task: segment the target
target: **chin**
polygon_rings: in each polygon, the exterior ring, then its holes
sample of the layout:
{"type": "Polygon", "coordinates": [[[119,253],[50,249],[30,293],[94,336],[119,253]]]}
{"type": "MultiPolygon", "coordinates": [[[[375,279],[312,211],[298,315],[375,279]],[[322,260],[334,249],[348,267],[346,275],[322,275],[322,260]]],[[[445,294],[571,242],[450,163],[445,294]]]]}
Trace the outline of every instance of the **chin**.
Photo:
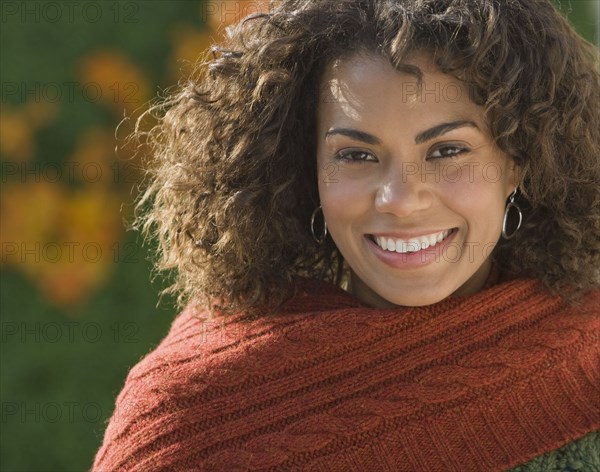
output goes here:
{"type": "Polygon", "coordinates": [[[449,297],[451,297],[455,289],[453,287],[449,287],[445,290],[440,290],[439,285],[433,290],[425,288],[420,290],[416,287],[403,289],[408,293],[399,294],[397,290],[388,294],[382,293],[380,296],[391,304],[401,306],[412,307],[416,307],[432,305],[440,302],[449,297]],[[390,295],[388,297],[384,295],[390,295]]]}
{"type": "Polygon", "coordinates": [[[396,301],[392,302],[396,305],[408,307],[416,307],[427,306],[435,304],[440,302],[450,296],[450,294],[446,295],[434,296],[420,296],[402,297],[396,301]]]}
{"type": "Polygon", "coordinates": [[[457,289],[456,285],[449,282],[441,277],[434,280],[430,276],[426,281],[419,278],[419,281],[413,280],[411,285],[409,280],[404,280],[404,283],[378,277],[368,279],[370,283],[361,283],[359,292],[353,294],[366,303],[380,308],[409,307],[416,307],[432,305],[440,302],[447,298],[451,297],[457,289]],[[377,286],[377,290],[372,289],[377,286]]]}

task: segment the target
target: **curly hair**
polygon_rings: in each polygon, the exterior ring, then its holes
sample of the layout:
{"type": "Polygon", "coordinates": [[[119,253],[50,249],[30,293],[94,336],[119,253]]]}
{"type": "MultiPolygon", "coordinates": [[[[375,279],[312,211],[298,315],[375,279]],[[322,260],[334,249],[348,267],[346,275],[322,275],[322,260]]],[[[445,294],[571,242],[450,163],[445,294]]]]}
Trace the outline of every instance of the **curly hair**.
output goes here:
{"type": "Polygon", "coordinates": [[[175,294],[180,308],[193,298],[222,313],[249,312],[266,314],[291,297],[290,284],[297,275],[344,285],[349,269],[330,236],[322,245],[316,244],[310,231],[310,217],[318,202],[315,123],[323,70],[334,60],[365,51],[381,55],[400,71],[409,53],[430,52],[438,69],[468,84],[475,102],[483,106],[492,136],[503,151],[514,158],[523,171],[517,202],[525,214],[523,225],[512,240],[500,240],[492,255],[505,273],[538,277],[551,292],[559,293],[569,286],[578,294],[600,286],[600,86],[597,49],[577,34],[550,0],[284,0],[228,29],[228,38],[200,60],[193,73],[168,96],[148,111],[157,114],[158,123],[146,133],[138,126],[132,136],[151,144],[146,161],[146,185],[138,199],[133,227],[157,243],[155,268],[175,275],[173,283],[161,293],[175,294]]]}

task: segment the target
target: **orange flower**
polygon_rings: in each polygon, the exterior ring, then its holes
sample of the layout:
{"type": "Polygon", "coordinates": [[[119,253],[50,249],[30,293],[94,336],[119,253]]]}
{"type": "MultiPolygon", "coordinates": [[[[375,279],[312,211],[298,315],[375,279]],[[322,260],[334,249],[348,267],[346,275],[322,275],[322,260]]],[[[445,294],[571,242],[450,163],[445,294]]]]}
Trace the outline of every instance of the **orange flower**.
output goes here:
{"type": "Polygon", "coordinates": [[[8,110],[3,106],[0,115],[0,152],[4,157],[14,161],[23,162],[30,161],[34,153],[35,145],[33,134],[35,130],[33,124],[27,120],[27,116],[22,111],[12,110],[8,110]]]}
{"type": "Polygon", "coordinates": [[[171,61],[170,72],[173,81],[177,81],[181,77],[182,73],[191,72],[191,67],[201,58],[203,54],[207,54],[210,47],[213,41],[210,36],[210,32],[206,30],[199,31],[189,24],[178,24],[173,27],[171,35],[173,43],[174,54],[171,61]]]}
{"type": "Polygon", "coordinates": [[[98,127],[93,127],[86,130],[79,136],[74,153],[69,160],[76,169],[74,173],[78,180],[92,186],[108,186],[119,182],[119,170],[116,163],[115,140],[113,133],[105,129],[98,127]]]}
{"type": "Polygon", "coordinates": [[[126,251],[121,242],[123,233],[120,198],[105,187],[88,186],[80,190],[68,191],[65,186],[46,182],[30,182],[24,185],[9,183],[2,188],[1,210],[3,223],[0,230],[2,264],[18,268],[37,284],[49,301],[62,308],[73,307],[85,301],[91,293],[105,282],[115,264],[131,253],[126,251]]]}
{"type": "Polygon", "coordinates": [[[97,190],[90,186],[79,191],[72,192],[67,200],[63,202],[62,211],[57,224],[57,236],[55,241],[46,243],[48,248],[53,247],[54,252],[46,254],[37,281],[42,292],[54,304],[65,308],[79,305],[87,299],[91,293],[105,283],[118,260],[120,240],[123,232],[121,222],[119,198],[107,191],[97,190]]]}
{"type": "Polygon", "coordinates": [[[56,104],[42,101],[34,101],[26,103],[23,107],[16,109],[10,109],[4,106],[0,111],[0,153],[6,158],[12,161],[23,163],[31,160],[35,151],[35,139],[34,134],[37,129],[47,125],[55,118],[57,110],[56,104]]]}
{"type": "Polygon", "coordinates": [[[0,237],[2,250],[1,261],[5,264],[24,269],[30,275],[34,276],[41,260],[42,245],[47,241],[51,241],[56,236],[56,226],[65,196],[64,190],[62,186],[44,181],[37,182],[33,181],[24,185],[9,182],[3,185],[0,205],[2,220],[0,227],[0,237]]]}
{"type": "Polygon", "coordinates": [[[112,107],[121,116],[124,109],[130,113],[144,106],[150,96],[150,85],[138,67],[116,51],[106,50],[99,50],[83,59],[80,65],[80,75],[83,87],[88,95],[92,95],[112,107]]]}

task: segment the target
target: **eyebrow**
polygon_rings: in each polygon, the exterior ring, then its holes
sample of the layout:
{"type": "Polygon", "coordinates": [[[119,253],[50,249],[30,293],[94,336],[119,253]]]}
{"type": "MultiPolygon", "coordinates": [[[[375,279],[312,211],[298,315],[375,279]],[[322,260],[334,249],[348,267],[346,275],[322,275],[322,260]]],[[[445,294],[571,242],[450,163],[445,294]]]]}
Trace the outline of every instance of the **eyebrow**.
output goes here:
{"type": "Polygon", "coordinates": [[[330,128],[325,134],[325,140],[331,136],[336,135],[341,135],[346,136],[359,141],[374,145],[378,145],[382,142],[376,137],[368,133],[349,128],[330,128]]]}
{"type": "Polygon", "coordinates": [[[435,126],[418,134],[415,138],[415,144],[421,144],[437,137],[455,129],[463,127],[471,127],[479,129],[475,122],[468,120],[459,120],[451,122],[443,123],[435,126]]]}
{"type": "MultiPolygon", "coordinates": [[[[415,140],[415,144],[421,144],[458,128],[465,127],[471,127],[479,129],[475,122],[468,120],[456,120],[458,121],[449,122],[440,124],[421,132],[416,135],[415,140]]],[[[369,133],[349,128],[330,128],[325,134],[325,139],[326,139],[334,135],[343,135],[359,141],[362,141],[368,144],[377,145],[381,144],[380,139],[369,133]]]]}

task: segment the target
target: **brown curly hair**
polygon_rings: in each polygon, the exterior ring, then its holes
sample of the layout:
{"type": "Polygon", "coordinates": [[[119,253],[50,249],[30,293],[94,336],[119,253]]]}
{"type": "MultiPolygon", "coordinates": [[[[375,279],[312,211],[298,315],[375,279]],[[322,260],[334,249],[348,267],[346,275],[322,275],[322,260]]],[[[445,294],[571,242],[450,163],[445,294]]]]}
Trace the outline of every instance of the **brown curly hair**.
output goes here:
{"type": "Polygon", "coordinates": [[[578,293],[600,286],[600,86],[597,48],[579,36],[549,0],[325,0],[286,0],[273,4],[268,12],[252,15],[228,30],[228,38],[200,60],[194,72],[166,99],[149,109],[160,121],[147,133],[138,127],[133,137],[146,138],[152,149],[146,167],[148,184],[138,199],[134,227],[158,242],[156,268],[174,274],[174,283],[162,293],[176,294],[179,307],[194,299],[225,314],[256,311],[265,314],[291,296],[290,283],[296,275],[319,279],[343,286],[349,270],[330,236],[319,246],[311,236],[310,216],[318,204],[315,128],[320,79],[325,67],[333,60],[364,50],[385,56],[399,70],[410,52],[430,52],[440,70],[468,83],[474,101],[484,107],[493,138],[504,152],[513,157],[523,170],[517,202],[524,212],[524,223],[513,240],[500,240],[492,255],[505,273],[536,277],[556,294],[569,285],[578,293]]]}

